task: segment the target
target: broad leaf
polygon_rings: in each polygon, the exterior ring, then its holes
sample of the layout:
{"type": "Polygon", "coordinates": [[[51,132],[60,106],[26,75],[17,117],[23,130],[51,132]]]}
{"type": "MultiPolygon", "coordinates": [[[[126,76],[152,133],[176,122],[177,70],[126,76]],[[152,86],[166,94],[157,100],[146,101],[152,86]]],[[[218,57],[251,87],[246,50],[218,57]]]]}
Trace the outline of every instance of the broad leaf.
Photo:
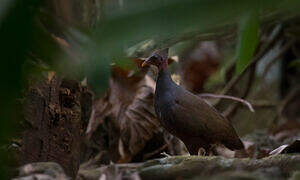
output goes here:
{"type": "Polygon", "coordinates": [[[259,20],[258,15],[257,13],[252,11],[243,16],[239,25],[237,53],[237,57],[236,72],[238,74],[242,73],[246,67],[250,62],[252,58],[258,44],[259,38],[259,20]]]}

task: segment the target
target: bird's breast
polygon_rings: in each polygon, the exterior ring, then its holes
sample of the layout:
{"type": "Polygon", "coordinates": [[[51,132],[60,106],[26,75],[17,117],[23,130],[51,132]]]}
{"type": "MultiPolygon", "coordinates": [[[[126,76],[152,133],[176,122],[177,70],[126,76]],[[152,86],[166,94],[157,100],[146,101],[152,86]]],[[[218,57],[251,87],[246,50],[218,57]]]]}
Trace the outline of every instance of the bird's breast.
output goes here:
{"type": "Polygon", "coordinates": [[[172,109],[173,104],[172,101],[162,101],[162,99],[158,100],[155,100],[155,111],[157,115],[158,119],[163,127],[168,131],[173,134],[177,134],[176,128],[176,124],[174,116],[172,109]]]}

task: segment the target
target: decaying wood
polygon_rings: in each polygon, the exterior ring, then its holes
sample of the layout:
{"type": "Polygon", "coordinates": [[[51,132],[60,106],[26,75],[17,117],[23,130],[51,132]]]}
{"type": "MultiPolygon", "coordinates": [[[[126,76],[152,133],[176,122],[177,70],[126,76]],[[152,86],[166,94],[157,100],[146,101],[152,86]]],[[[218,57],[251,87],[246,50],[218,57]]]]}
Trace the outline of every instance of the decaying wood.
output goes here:
{"type": "Polygon", "coordinates": [[[88,91],[86,87],[82,87],[78,81],[63,79],[59,78],[52,73],[48,73],[48,79],[42,80],[35,85],[31,86],[25,100],[24,108],[25,124],[28,125],[23,135],[22,155],[23,159],[23,164],[35,162],[43,162],[51,161],[59,163],[63,168],[68,176],[75,177],[79,168],[82,142],[84,131],[92,104],[92,94],[88,91]]]}

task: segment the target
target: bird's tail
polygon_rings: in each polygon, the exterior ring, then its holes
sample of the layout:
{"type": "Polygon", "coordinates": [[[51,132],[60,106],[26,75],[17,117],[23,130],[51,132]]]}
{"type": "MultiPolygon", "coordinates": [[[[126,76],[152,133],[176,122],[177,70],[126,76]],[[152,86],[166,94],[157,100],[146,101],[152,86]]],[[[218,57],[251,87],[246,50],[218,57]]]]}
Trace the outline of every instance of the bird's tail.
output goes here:
{"type": "Polygon", "coordinates": [[[238,138],[232,139],[234,140],[230,139],[232,140],[228,140],[225,142],[223,142],[224,145],[231,150],[239,150],[244,149],[244,146],[241,140],[237,137],[238,138]]]}

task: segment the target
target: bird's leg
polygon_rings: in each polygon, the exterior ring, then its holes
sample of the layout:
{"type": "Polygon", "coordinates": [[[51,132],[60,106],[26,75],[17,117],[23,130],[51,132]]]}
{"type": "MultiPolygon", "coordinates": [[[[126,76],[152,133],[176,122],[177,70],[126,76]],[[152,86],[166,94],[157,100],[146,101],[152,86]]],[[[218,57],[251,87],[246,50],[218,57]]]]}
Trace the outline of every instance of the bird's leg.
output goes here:
{"type": "Polygon", "coordinates": [[[205,156],[206,154],[206,153],[205,149],[201,147],[202,148],[199,148],[198,152],[198,156],[205,156]]]}

